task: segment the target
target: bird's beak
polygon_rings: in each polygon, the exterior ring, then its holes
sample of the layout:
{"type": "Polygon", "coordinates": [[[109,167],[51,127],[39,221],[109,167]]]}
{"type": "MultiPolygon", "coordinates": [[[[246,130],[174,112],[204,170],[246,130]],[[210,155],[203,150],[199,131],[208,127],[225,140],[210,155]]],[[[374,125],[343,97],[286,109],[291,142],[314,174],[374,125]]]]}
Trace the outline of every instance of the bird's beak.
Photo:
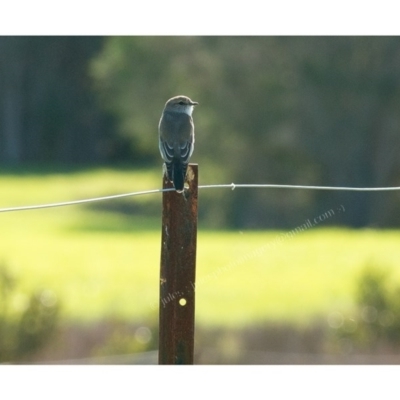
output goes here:
{"type": "Polygon", "coordinates": [[[193,106],[195,106],[199,104],[200,103],[196,102],[192,101],[191,104],[193,106]]]}

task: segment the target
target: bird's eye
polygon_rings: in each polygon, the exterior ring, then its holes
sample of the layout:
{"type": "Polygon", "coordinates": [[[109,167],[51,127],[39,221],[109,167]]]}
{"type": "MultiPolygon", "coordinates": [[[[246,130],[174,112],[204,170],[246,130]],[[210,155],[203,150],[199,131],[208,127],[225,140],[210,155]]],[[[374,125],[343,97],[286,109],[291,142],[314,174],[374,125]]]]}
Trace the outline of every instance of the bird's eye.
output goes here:
{"type": "Polygon", "coordinates": [[[186,104],[182,101],[180,101],[179,103],[180,105],[184,105],[186,104]]]}

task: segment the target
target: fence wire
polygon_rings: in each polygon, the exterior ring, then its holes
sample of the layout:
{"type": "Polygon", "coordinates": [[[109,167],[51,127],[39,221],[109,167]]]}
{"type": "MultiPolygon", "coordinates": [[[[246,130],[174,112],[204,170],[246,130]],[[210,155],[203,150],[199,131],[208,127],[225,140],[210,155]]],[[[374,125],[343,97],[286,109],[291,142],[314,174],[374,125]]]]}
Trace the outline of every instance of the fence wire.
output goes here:
{"type": "MultiPolygon", "coordinates": [[[[230,184],[198,185],[198,189],[230,188],[231,190],[235,190],[237,188],[256,188],[279,189],[289,189],[312,190],[325,190],[371,192],[392,191],[400,191],[400,187],[375,187],[370,188],[348,187],[320,186],[289,185],[275,184],[238,184],[232,183],[230,184]]],[[[0,213],[33,210],[59,207],[83,204],[87,203],[111,200],[123,198],[172,191],[176,190],[173,187],[168,189],[157,189],[145,191],[127,193],[86,199],[60,202],[37,205],[22,206],[5,208],[0,209],[0,213]]]]}

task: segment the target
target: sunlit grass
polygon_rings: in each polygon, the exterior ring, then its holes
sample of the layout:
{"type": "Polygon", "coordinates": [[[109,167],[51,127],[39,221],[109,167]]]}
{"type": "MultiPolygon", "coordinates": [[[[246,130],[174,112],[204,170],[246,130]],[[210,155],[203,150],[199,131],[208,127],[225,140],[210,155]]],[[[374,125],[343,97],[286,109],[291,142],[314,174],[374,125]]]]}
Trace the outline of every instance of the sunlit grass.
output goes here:
{"type": "Polygon", "coordinates": [[[200,247],[198,282],[198,305],[199,319],[215,323],[222,321],[233,324],[252,322],[265,319],[286,320],[305,322],[316,316],[325,315],[333,311],[348,311],[352,306],[354,301],[355,283],[361,269],[368,265],[372,264],[379,268],[390,268],[396,277],[394,270],[400,257],[399,241],[400,232],[391,232],[314,229],[297,235],[278,244],[276,242],[279,232],[230,234],[208,233],[199,239],[199,246],[204,245],[204,251],[200,247]]]}
{"type": "MultiPolygon", "coordinates": [[[[23,289],[49,288],[57,295],[61,303],[64,318],[88,321],[105,317],[120,317],[131,321],[157,314],[159,273],[161,194],[87,205],[0,214],[0,262],[6,265],[19,279],[23,289]]],[[[395,279],[400,279],[396,269],[400,256],[400,231],[349,230],[313,228],[277,243],[280,232],[220,232],[198,231],[196,309],[197,322],[210,325],[240,325],[269,319],[307,322],[319,315],[326,315],[334,311],[346,311],[352,307],[355,282],[361,268],[368,264],[391,269],[395,279]]],[[[0,208],[13,206],[70,200],[158,188],[161,183],[160,170],[140,171],[101,168],[71,172],[8,174],[0,175],[0,208]]]]}

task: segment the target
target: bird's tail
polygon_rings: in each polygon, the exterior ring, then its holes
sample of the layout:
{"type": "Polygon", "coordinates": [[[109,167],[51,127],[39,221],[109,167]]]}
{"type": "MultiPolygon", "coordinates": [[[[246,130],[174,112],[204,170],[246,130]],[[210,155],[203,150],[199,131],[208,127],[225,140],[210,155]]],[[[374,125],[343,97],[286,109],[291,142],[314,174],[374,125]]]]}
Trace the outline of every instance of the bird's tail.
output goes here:
{"type": "Polygon", "coordinates": [[[178,192],[182,192],[184,188],[185,176],[186,178],[187,165],[180,160],[174,160],[170,163],[166,163],[168,176],[169,180],[173,182],[175,188],[178,192]]]}

